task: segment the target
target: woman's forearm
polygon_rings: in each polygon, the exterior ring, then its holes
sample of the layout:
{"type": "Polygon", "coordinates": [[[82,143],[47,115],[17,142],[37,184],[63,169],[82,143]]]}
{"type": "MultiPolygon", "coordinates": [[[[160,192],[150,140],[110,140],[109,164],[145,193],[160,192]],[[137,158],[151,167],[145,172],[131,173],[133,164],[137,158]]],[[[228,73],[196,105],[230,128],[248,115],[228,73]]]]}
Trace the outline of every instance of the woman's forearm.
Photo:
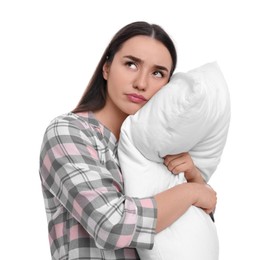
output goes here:
{"type": "Polygon", "coordinates": [[[185,176],[187,180],[187,182],[193,182],[202,184],[206,183],[201,174],[200,170],[196,167],[194,167],[193,172],[190,177],[187,177],[185,173],[185,176]]]}
{"type": "Polygon", "coordinates": [[[173,223],[177,219],[186,212],[189,207],[194,203],[196,199],[196,195],[194,193],[194,189],[193,184],[189,183],[185,183],[173,187],[167,190],[156,195],[155,199],[157,203],[158,213],[157,225],[156,230],[157,233],[161,231],[173,223]]]}
{"type": "Polygon", "coordinates": [[[184,183],[173,187],[154,196],[157,203],[158,214],[157,215],[157,222],[156,231],[157,233],[169,226],[187,211],[190,206],[194,205],[203,209],[207,214],[213,211],[216,205],[217,200],[216,193],[211,187],[205,184],[195,183],[184,183]]]}

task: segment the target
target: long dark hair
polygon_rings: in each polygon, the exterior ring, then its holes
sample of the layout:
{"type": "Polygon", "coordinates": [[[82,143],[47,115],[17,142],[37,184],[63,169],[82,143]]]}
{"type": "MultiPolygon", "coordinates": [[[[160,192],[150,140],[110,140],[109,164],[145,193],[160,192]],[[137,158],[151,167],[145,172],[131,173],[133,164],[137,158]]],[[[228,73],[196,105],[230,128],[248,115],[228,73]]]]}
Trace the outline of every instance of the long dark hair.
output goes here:
{"type": "Polygon", "coordinates": [[[131,23],[120,29],[114,36],[106,49],[103,54],[91,79],[88,84],[86,89],[83,94],[76,108],[72,112],[76,113],[79,112],[91,111],[95,111],[99,110],[104,107],[106,101],[107,89],[107,83],[103,76],[103,67],[106,62],[111,63],[115,55],[121,48],[123,43],[129,39],[135,36],[142,35],[151,37],[159,41],[168,49],[172,59],[172,67],[170,75],[171,75],[175,69],[177,61],[177,56],[176,49],[172,40],[169,35],[165,32],[163,28],[158,25],[154,24],[150,24],[146,22],[140,21],[131,23]]]}

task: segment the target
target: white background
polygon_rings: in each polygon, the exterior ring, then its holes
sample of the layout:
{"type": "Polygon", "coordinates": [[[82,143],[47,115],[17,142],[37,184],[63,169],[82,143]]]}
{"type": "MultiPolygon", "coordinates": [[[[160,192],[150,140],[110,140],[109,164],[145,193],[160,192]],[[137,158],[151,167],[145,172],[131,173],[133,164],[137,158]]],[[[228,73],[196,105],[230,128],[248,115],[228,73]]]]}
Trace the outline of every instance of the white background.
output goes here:
{"type": "Polygon", "coordinates": [[[1,256],[7,255],[4,259],[50,259],[46,219],[38,172],[40,147],[44,130],[52,118],[74,108],[83,92],[101,55],[114,33],[127,23],[137,20],[144,20],[161,25],[173,38],[178,50],[179,61],[177,70],[186,71],[210,61],[218,61],[230,89],[232,108],[232,117],[228,139],[221,163],[211,180],[211,184],[218,192],[218,201],[216,220],[220,242],[220,260],[253,259],[273,259],[272,243],[273,225],[272,201],[273,197],[272,186],[272,157],[273,135],[272,122],[273,102],[272,97],[273,79],[273,42],[272,38],[273,8],[268,1],[261,0],[255,1],[211,1],[171,1],[152,0],[122,1],[68,1],[27,1],[0,1],[0,78],[1,134],[1,187],[0,191],[1,245],[1,256]]]}

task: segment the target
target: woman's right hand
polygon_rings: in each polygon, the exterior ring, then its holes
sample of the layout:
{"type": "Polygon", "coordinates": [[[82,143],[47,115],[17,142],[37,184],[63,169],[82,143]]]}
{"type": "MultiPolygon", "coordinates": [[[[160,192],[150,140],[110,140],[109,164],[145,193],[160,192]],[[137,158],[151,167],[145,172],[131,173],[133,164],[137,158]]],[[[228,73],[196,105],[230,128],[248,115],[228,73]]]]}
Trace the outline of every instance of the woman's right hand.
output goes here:
{"type": "Polygon", "coordinates": [[[192,183],[192,185],[196,186],[194,189],[196,193],[196,198],[194,203],[192,204],[195,206],[201,208],[208,214],[209,214],[214,211],[216,206],[217,200],[217,193],[207,184],[192,183]]]}

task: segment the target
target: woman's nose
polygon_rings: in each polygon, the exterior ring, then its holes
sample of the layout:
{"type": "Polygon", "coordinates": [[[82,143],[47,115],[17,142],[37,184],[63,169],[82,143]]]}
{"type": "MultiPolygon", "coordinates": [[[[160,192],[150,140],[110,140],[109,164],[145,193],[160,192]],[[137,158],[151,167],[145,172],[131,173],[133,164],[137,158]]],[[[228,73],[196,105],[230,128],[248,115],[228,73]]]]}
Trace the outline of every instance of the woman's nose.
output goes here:
{"type": "Polygon", "coordinates": [[[148,83],[148,77],[147,73],[143,72],[142,72],[138,74],[134,82],[133,88],[137,89],[141,91],[145,91],[147,89],[148,83]]]}

